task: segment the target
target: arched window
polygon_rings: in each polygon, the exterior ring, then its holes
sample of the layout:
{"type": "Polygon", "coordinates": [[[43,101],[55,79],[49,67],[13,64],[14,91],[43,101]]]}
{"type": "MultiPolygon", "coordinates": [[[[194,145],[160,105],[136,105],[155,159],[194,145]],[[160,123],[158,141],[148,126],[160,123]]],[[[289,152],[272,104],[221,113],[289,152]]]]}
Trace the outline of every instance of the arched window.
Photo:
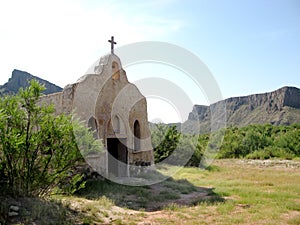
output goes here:
{"type": "Polygon", "coordinates": [[[115,116],[113,119],[113,129],[115,133],[120,133],[120,120],[118,116],[115,116]]]}
{"type": "Polygon", "coordinates": [[[88,122],[88,126],[91,131],[93,132],[94,138],[98,138],[98,131],[97,122],[95,118],[93,117],[91,117],[88,122]]]}
{"type": "Polygon", "coordinates": [[[140,137],[141,139],[140,125],[137,119],[134,123],[134,150],[138,151],[139,149],[140,151],[140,137]]]}
{"type": "Polygon", "coordinates": [[[112,79],[114,80],[118,80],[120,79],[120,75],[119,66],[117,62],[113,61],[112,64],[112,79]]]}

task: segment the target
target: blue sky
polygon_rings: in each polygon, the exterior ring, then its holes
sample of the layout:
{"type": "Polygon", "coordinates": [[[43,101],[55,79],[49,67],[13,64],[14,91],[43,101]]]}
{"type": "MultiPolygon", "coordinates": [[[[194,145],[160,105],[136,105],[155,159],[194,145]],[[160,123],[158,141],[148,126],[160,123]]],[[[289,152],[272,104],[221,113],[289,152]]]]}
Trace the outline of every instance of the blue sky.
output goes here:
{"type": "MultiPolygon", "coordinates": [[[[22,1],[13,0],[0,2],[0,84],[5,83],[11,75],[13,69],[21,69],[48,80],[63,87],[69,83],[73,83],[87,70],[89,66],[103,54],[107,53],[110,47],[107,42],[111,35],[115,36],[119,46],[141,41],[161,41],[175,44],[188,50],[197,55],[210,69],[220,87],[224,98],[263,92],[271,91],[283,86],[293,86],[300,87],[300,0],[254,0],[250,1],[234,0],[189,0],[183,1],[175,0],[129,1],[102,1],[64,0],[40,1],[34,0],[22,1]]],[[[203,99],[193,96],[193,103],[204,104],[203,99]]]]}

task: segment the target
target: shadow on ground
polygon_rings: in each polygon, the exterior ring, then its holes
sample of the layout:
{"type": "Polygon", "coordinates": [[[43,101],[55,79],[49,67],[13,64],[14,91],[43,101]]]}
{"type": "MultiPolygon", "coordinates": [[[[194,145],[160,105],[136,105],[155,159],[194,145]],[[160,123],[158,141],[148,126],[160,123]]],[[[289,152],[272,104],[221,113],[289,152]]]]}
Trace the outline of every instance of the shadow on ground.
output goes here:
{"type": "Polygon", "coordinates": [[[63,206],[60,202],[54,201],[47,201],[39,198],[29,197],[19,197],[15,198],[8,195],[1,193],[0,198],[0,224],[75,224],[80,216],[78,212],[72,210],[67,207],[63,206]]]}
{"type": "MultiPolygon", "coordinates": [[[[146,186],[129,186],[113,182],[109,180],[90,180],[86,182],[86,187],[76,194],[81,197],[91,200],[97,200],[104,197],[112,201],[117,206],[134,210],[141,210],[149,212],[156,211],[176,205],[183,206],[190,206],[202,203],[213,204],[217,202],[224,202],[225,200],[220,196],[215,193],[213,188],[198,187],[184,179],[176,180],[172,178],[166,178],[161,182],[146,186]]],[[[149,174],[144,174],[134,178],[137,180],[150,179],[149,174]]],[[[165,176],[158,172],[156,172],[150,176],[165,176]]]]}

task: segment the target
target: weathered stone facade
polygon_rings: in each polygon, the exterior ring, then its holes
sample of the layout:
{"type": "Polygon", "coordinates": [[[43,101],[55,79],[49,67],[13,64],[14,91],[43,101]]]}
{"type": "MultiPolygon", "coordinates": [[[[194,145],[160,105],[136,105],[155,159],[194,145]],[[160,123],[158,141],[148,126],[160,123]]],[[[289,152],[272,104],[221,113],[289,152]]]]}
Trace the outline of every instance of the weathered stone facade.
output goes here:
{"type": "Polygon", "coordinates": [[[122,68],[120,59],[115,54],[110,54],[101,58],[98,65],[94,69],[95,74],[89,74],[82,77],[75,83],[66,86],[62,92],[45,96],[42,99],[43,102],[52,103],[56,106],[57,113],[74,113],[80,120],[85,121],[86,125],[95,131],[96,137],[101,139],[106,149],[106,153],[100,158],[90,156],[91,164],[99,170],[104,170],[106,174],[113,174],[116,176],[129,176],[132,168],[136,168],[136,166],[149,166],[153,165],[153,151],[151,143],[151,137],[148,124],[146,99],[134,84],[129,83],[125,72],[122,68]]]}

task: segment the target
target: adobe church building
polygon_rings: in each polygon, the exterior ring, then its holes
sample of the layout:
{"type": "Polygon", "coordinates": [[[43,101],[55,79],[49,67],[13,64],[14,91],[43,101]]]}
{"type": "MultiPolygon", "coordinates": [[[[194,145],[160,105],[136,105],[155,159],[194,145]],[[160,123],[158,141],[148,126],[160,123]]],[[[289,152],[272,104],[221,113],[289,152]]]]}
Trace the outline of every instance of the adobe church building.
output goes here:
{"type": "Polygon", "coordinates": [[[88,74],[78,79],[76,83],[68,85],[64,88],[62,92],[44,96],[41,100],[47,104],[53,103],[56,108],[56,113],[73,113],[91,129],[95,131],[95,137],[101,139],[106,150],[104,154],[93,156],[87,156],[87,161],[92,167],[103,175],[124,176],[130,176],[133,170],[140,167],[149,166],[153,165],[154,161],[151,140],[151,136],[148,123],[146,98],[142,95],[136,86],[128,81],[126,73],[123,69],[119,57],[114,54],[113,49],[114,42],[112,36],[111,45],[111,53],[101,58],[97,66],[95,66],[93,74],[88,74]]]}

